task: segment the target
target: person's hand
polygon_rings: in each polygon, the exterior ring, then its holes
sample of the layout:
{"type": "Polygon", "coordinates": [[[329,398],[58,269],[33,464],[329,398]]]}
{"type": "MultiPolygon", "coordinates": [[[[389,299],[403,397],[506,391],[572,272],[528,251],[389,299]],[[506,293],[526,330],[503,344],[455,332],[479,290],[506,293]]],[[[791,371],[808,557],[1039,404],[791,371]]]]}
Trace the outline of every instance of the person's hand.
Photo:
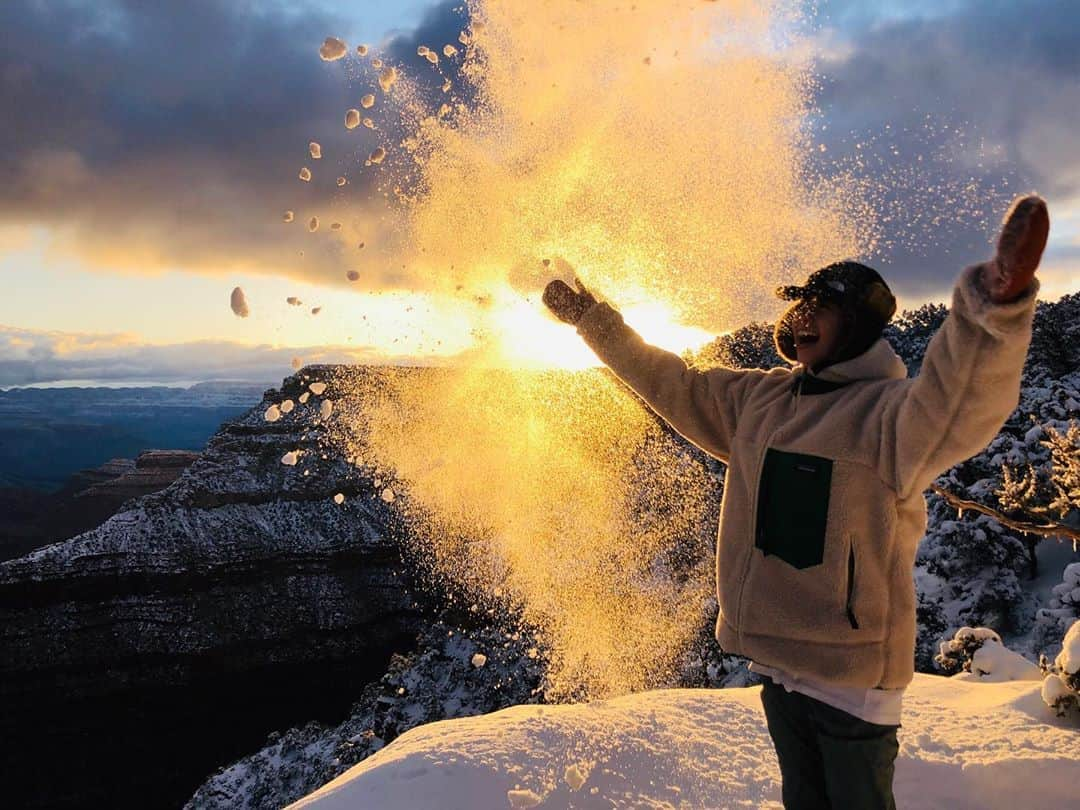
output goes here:
{"type": "Polygon", "coordinates": [[[581,317],[596,301],[595,297],[589,292],[579,280],[575,278],[576,292],[562,280],[556,279],[548,283],[543,293],[543,301],[556,317],[569,324],[575,325],[581,317]]]}
{"type": "Polygon", "coordinates": [[[1005,217],[997,245],[996,257],[984,266],[982,276],[983,286],[991,300],[996,303],[1006,303],[1019,297],[1031,283],[1047,241],[1049,226],[1049,217],[1045,201],[1035,194],[1015,199],[1005,217]]]}

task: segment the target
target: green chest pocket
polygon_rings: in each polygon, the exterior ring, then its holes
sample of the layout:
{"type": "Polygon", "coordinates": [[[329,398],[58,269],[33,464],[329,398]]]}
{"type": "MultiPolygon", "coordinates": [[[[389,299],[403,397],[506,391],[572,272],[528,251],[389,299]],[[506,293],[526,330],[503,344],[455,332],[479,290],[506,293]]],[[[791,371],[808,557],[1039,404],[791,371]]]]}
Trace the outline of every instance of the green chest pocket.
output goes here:
{"type": "Polygon", "coordinates": [[[766,555],[774,554],[799,570],[823,563],[825,539],[833,461],[817,456],[767,449],[760,479],[757,505],[755,546],[766,555]]]}

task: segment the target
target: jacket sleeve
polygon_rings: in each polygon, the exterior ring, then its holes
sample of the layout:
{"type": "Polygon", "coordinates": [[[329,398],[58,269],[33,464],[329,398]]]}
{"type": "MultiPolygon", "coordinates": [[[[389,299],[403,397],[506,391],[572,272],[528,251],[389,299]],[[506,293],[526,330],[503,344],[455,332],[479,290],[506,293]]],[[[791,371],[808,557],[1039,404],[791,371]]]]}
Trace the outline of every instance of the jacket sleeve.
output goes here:
{"type": "Polygon", "coordinates": [[[702,371],[690,367],[677,355],[646,343],[635,331],[625,324],[621,315],[606,303],[598,303],[591,307],[577,323],[578,332],[606,365],[681,435],[707,453],[726,462],[729,458],[738,414],[747,392],[765,372],[758,370],[738,370],[719,368],[702,371]]]}
{"type": "Polygon", "coordinates": [[[949,315],[930,342],[918,377],[905,383],[884,408],[879,456],[882,476],[904,498],[924,490],[941,472],[979,452],[991,441],[1018,403],[1021,376],[1028,349],[1038,284],[1037,279],[1017,301],[997,305],[988,298],[981,285],[981,264],[965,269],[957,282],[949,315]]]}

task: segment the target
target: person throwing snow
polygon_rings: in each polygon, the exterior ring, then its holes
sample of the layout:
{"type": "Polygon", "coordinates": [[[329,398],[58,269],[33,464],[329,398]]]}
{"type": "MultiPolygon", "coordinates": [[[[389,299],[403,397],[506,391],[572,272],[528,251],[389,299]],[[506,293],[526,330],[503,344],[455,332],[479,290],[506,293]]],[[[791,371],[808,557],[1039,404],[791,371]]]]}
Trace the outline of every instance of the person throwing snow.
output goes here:
{"type": "Polygon", "coordinates": [[[1050,222],[1045,202],[1036,195],[1016,199],[1005,218],[993,259],[965,269],[956,281],[950,313],[929,345],[919,375],[909,380],[903,362],[881,335],[896,309],[895,298],[878,272],[863,264],[844,260],[813,272],[804,285],[781,287],[776,294],[793,302],[774,328],[777,350],[792,368],[694,370],[676,355],[645,343],[610,305],[598,301],[577,281],[577,291],[558,279],[547,284],[543,301],[558,318],[572,325],[608,367],[689,442],[728,464],[717,547],[718,642],[724,651],[748,657],[764,679],[762,701],[781,770],[785,808],[895,808],[892,787],[903,691],[914,675],[916,599],[912,572],[917,546],[927,527],[924,491],[940,473],[985,448],[1017,404],[1038,287],[1034,275],[1047,240],[1050,222]]]}

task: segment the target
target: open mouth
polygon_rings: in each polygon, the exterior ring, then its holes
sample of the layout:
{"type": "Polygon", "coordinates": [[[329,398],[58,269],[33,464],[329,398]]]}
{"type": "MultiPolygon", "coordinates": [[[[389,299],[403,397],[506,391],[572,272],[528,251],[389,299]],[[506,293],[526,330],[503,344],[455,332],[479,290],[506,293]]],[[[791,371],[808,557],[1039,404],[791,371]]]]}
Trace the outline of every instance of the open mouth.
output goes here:
{"type": "Polygon", "coordinates": [[[819,336],[817,333],[807,330],[800,330],[795,333],[796,346],[804,346],[816,344],[819,340],[819,336]]]}

